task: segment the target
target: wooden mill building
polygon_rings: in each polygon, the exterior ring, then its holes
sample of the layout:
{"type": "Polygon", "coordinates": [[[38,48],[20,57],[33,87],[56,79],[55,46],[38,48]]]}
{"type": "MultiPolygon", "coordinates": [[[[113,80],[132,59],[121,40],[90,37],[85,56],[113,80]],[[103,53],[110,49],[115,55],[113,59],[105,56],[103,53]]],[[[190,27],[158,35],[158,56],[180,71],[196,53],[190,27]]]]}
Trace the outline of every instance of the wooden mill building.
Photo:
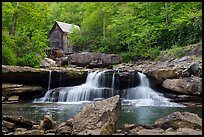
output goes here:
{"type": "Polygon", "coordinates": [[[79,29],[79,26],[71,24],[69,24],[62,22],[56,21],[51,30],[50,31],[49,42],[49,46],[51,49],[60,50],[61,50],[65,53],[63,54],[67,54],[71,52],[72,52],[72,48],[69,44],[68,34],[72,32],[74,28],[79,29]]]}

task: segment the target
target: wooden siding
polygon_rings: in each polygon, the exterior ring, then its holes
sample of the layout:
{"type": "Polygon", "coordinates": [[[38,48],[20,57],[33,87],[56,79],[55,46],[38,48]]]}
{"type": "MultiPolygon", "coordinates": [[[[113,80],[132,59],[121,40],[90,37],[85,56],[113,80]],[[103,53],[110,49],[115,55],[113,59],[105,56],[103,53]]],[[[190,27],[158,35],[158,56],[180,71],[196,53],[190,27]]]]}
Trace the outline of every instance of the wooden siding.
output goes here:
{"type": "Polygon", "coordinates": [[[72,46],[69,45],[68,34],[68,33],[62,31],[58,24],[56,22],[50,32],[49,45],[50,48],[55,49],[59,49],[63,51],[64,51],[65,54],[67,54],[71,52],[73,52],[72,46]]]}

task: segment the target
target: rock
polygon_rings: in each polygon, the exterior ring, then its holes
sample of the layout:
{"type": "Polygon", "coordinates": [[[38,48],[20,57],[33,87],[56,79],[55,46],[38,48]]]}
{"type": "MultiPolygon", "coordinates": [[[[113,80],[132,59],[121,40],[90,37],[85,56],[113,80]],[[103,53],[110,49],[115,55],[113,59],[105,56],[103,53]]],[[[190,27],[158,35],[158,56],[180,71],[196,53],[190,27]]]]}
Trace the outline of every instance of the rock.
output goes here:
{"type": "Polygon", "coordinates": [[[43,92],[46,87],[47,90],[49,78],[49,70],[52,70],[51,75],[51,82],[52,88],[63,86],[64,87],[70,86],[77,85],[84,83],[86,79],[87,74],[89,70],[87,69],[66,68],[53,67],[48,69],[42,68],[34,68],[28,67],[12,66],[2,65],[2,81],[3,93],[2,91],[4,97],[20,94],[26,98],[29,97],[34,97],[34,95],[39,94],[43,92]],[[25,94],[29,92],[29,96],[25,94]]]}
{"type": "Polygon", "coordinates": [[[56,61],[53,60],[49,58],[45,58],[41,61],[40,66],[40,67],[44,68],[45,67],[57,67],[56,61]]]}
{"type": "Polygon", "coordinates": [[[180,128],[176,130],[165,130],[158,128],[154,128],[156,129],[142,129],[136,132],[130,133],[130,135],[202,135],[202,130],[197,130],[189,128],[180,128]]]}
{"type": "Polygon", "coordinates": [[[200,63],[195,62],[197,63],[193,63],[188,70],[190,74],[194,75],[195,76],[199,76],[199,78],[202,74],[202,69],[199,64],[200,63]]]}
{"type": "Polygon", "coordinates": [[[40,125],[32,125],[34,126],[30,129],[40,129],[40,125]]]}
{"type": "Polygon", "coordinates": [[[202,130],[197,130],[190,128],[180,128],[178,129],[174,132],[167,132],[166,135],[202,135],[202,130]]]}
{"type": "Polygon", "coordinates": [[[117,95],[110,98],[102,100],[103,101],[97,101],[93,103],[87,105],[83,107],[81,111],[75,116],[66,122],[69,122],[69,124],[67,123],[61,123],[58,127],[56,131],[56,134],[61,134],[61,132],[63,129],[63,134],[66,128],[71,131],[71,127],[67,127],[67,125],[71,126],[73,129],[72,133],[70,134],[77,135],[109,135],[113,133],[116,127],[116,123],[118,119],[118,117],[120,113],[121,107],[120,97],[121,96],[117,95]],[[64,129],[62,128],[63,126],[64,128],[64,129]]]}
{"type": "Polygon", "coordinates": [[[193,113],[187,112],[174,112],[169,115],[165,117],[159,119],[155,121],[155,126],[159,127],[163,129],[173,128],[174,130],[180,128],[185,128],[200,129],[201,131],[202,127],[202,119],[198,117],[199,116],[193,113]]]}
{"type": "Polygon", "coordinates": [[[18,101],[19,100],[19,96],[12,96],[8,98],[8,101],[18,101]]]}
{"type": "Polygon", "coordinates": [[[67,122],[63,122],[57,126],[56,131],[56,135],[71,135],[73,130],[73,126],[71,125],[69,121],[67,122]]]}
{"type": "Polygon", "coordinates": [[[7,134],[9,133],[9,129],[3,126],[3,123],[2,126],[2,135],[7,134]]]}
{"type": "Polygon", "coordinates": [[[8,129],[14,129],[15,127],[15,123],[7,122],[9,121],[2,120],[2,126],[8,129]]]}
{"type": "MultiPolygon", "coordinates": [[[[139,130],[137,133],[137,135],[161,135],[163,131],[164,133],[164,130],[162,129],[141,129],[143,130],[139,130]]],[[[132,133],[132,135],[133,135],[133,134],[132,133]]]]}
{"type": "Polygon", "coordinates": [[[44,135],[44,131],[42,130],[27,130],[29,131],[19,132],[14,132],[14,135],[44,135]]]}
{"type": "Polygon", "coordinates": [[[55,122],[54,122],[51,115],[45,115],[44,120],[40,122],[40,127],[39,125],[38,129],[48,130],[53,129],[55,124],[57,123],[55,122]]]}
{"type": "Polygon", "coordinates": [[[14,123],[15,123],[15,127],[17,128],[18,127],[29,129],[31,129],[32,128],[35,123],[36,125],[36,123],[32,121],[21,117],[9,116],[3,116],[2,119],[9,122],[14,123]]]}
{"type": "Polygon", "coordinates": [[[16,128],[15,132],[24,132],[28,130],[25,128],[16,128]]]}
{"type": "Polygon", "coordinates": [[[175,91],[179,93],[186,94],[195,95],[199,95],[203,92],[201,90],[202,88],[200,83],[202,82],[202,78],[196,77],[185,77],[187,78],[175,79],[167,79],[163,82],[162,86],[166,88],[167,89],[169,89],[175,91]]]}
{"type": "Polygon", "coordinates": [[[84,67],[86,66],[90,68],[97,67],[106,67],[112,65],[121,63],[121,58],[113,54],[96,53],[92,52],[83,52],[79,53],[74,53],[65,57],[58,59],[57,62],[58,66],[66,65],[70,64],[79,66],[84,67]]]}
{"type": "Polygon", "coordinates": [[[45,133],[47,134],[43,134],[46,135],[55,135],[55,133],[45,133]]]}
{"type": "MultiPolygon", "coordinates": [[[[11,88],[3,88],[5,87],[2,88],[3,92],[5,92],[6,95],[10,95],[19,94],[27,92],[36,92],[44,90],[44,88],[40,86],[34,85],[25,85],[21,87],[11,88]]],[[[6,83],[1,84],[3,85],[6,83]]]]}
{"type": "Polygon", "coordinates": [[[3,96],[2,97],[2,102],[6,100],[7,98],[3,96]]]}
{"type": "Polygon", "coordinates": [[[162,68],[161,69],[159,68],[154,68],[156,69],[149,70],[148,69],[145,73],[150,76],[157,80],[156,84],[157,83],[163,83],[163,81],[167,80],[165,79],[169,79],[176,78],[178,76],[178,72],[177,74],[176,70],[171,69],[167,68],[166,69],[162,68]]]}

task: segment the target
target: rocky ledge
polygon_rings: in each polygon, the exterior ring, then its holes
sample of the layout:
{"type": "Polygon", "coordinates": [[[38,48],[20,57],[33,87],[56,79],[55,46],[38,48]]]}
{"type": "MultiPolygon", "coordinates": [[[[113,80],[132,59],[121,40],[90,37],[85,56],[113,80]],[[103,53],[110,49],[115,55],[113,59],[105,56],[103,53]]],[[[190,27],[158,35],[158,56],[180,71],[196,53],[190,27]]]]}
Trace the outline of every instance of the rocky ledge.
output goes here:
{"type": "Polygon", "coordinates": [[[63,86],[65,87],[67,86],[71,86],[81,84],[85,82],[87,74],[89,70],[88,69],[78,68],[64,68],[60,67],[40,68],[23,67],[19,66],[12,66],[2,65],[2,94],[5,98],[9,98],[10,96],[17,95],[29,94],[29,96],[35,95],[41,93],[45,90],[48,89],[48,85],[49,77],[51,80],[51,84],[52,88],[63,86]]]}
{"type": "Polygon", "coordinates": [[[177,58],[179,59],[173,58],[169,59],[165,61],[159,61],[161,60],[155,61],[143,61],[140,65],[139,63],[135,64],[121,64],[117,65],[112,69],[123,70],[131,70],[143,72],[145,74],[146,74],[149,79],[154,82],[155,85],[159,85],[166,89],[171,90],[169,91],[174,91],[174,93],[182,94],[195,95],[201,95],[202,93],[202,58],[200,57],[193,58],[192,56],[183,56],[185,57],[177,58]]]}

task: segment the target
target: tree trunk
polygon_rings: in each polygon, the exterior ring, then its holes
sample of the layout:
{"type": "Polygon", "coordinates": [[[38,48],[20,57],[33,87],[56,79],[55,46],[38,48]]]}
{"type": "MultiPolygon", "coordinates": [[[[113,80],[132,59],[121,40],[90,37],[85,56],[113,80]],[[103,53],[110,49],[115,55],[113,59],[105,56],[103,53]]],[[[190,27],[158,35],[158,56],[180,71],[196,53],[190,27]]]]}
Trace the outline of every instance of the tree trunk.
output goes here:
{"type": "Polygon", "coordinates": [[[103,37],[105,40],[105,22],[106,24],[105,15],[105,11],[103,14],[103,37]]]}
{"type": "Polygon", "coordinates": [[[168,26],[169,25],[168,16],[168,2],[165,2],[166,15],[166,25],[168,26]]]}
{"type": "Polygon", "coordinates": [[[18,13],[17,15],[17,10],[19,6],[19,2],[16,2],[17,6],[16,4],[16,9],[13,15],[13,20],[12,18],[13,22],[12,20],[12,26],[10,31],[9,34],[10,35],[14,36],[15,34],[16,25],[17,21],[18,13]]]}

